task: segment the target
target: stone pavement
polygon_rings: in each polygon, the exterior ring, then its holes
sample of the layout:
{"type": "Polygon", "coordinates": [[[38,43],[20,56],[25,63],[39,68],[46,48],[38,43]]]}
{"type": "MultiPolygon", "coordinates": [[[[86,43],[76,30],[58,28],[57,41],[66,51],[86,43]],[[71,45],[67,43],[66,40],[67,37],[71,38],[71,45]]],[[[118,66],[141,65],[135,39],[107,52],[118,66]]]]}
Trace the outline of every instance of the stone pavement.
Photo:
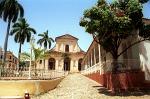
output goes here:
{"type": "Polygon", "coordinates": [[[137,96],[131,96],[133,95],[125,96],[113,96],[109,95],[103,91],[104,88],[100,87],[101,85],[94,81],[80,74],[71,74],[69,75],[65,78],[62,81],[55,89],[41,95],[33,97],[32,99],[109,99],[107,98],[112,99],[136,99],[134,98],[139,99],[150,99],[150,95],[143,95],[143,93],[140,97],[139,95],[137,96]]]}

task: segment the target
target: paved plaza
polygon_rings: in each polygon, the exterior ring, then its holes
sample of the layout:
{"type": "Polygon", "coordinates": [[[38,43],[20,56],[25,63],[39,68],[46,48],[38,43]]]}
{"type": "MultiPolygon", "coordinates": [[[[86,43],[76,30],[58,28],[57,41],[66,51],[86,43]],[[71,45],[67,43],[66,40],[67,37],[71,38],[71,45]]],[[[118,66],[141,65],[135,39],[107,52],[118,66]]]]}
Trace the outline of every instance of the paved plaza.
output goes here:
{"type": "Polygon", "coordinates": [[[150,92],[144,93],[137,93],[133,95],[131,95],[132,93],[130,95],[122,96],[121,95],[117,96],[112,96],[106,92],[106,90],[102,87],[100,87],[101,85],[94,81],[80,74],[72,74],[68,75],[66,78],[65,77],[62,81],[58,86],[57,88],[48,92],[32,98],[33,99],[109,99],[107,98],[112,99],[121,99],[119,98],[126,99],[150,99],[150,92]]]}

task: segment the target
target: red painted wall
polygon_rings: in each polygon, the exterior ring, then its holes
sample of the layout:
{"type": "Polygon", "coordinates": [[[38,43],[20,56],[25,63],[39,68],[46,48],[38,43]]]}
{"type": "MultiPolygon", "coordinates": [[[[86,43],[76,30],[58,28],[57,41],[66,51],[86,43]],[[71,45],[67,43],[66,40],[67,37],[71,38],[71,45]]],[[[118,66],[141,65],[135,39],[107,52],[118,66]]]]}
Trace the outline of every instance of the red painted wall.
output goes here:
{"type": "Polygon", "coordinates": [[[140,71],[128,71],[124,73],[115,73],[117,74],[108,73],[100,75],[100,73],[99,72],[95,73],[94,73],[87,75],[86,76],[99,83],[103,86],[111,90],[123,89],[124,90],[130,89],[137,88],[149,87],[150,84],[148,83],[149,84],[145,84],[145,79],[144,72],[140,71]]]}

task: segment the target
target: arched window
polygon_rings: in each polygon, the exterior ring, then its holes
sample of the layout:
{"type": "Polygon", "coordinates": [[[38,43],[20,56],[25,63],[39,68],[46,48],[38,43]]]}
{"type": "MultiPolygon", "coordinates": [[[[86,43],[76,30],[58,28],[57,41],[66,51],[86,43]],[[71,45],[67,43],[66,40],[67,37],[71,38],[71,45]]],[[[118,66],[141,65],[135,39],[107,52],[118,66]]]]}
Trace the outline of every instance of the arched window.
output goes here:
{"type": "Polygon", "coordinates": [[[66,45],[65,48],[65,52],[69,52],[69,45],[66,45]]]}

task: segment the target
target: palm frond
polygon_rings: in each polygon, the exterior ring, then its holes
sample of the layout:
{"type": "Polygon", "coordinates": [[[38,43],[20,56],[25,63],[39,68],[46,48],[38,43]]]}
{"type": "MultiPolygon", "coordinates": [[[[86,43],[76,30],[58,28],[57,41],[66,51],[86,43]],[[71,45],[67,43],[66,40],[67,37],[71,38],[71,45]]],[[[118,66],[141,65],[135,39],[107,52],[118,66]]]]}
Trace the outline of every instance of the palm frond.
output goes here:
{"type": "Polygon", "coordinates": [[[41,47],[42,45],[42,44],[44,41],[44,39],[39,39],[37,42],[38,45],[39,43],[41,47]]]}
{"type": "Polygon", "coordinates": [[[24,61],[29,60],[30,60],[31,56],[29,53],[25,52],[24,52],[20,54],[20,60],[24,61]]]}
{"type": "Polygon", "coordinates": [[[36,34],[36,30],[32,28],[29,27],[28,30],[34,34],[36,34]]]}
{"type": "Polygon", "coordinates": [[[38,34],[38,36],[44,37],[44,34],[38,34]]]}
{"type": "Polygon", "coordinates": [[[24,10],[22,5],[20,4],[18,4],[18,8],[20,11],[20,17],[23,17],[24,15],[24,10]]]}
{"type": "Polygon", "coordinates": [[[44,49],[37,48],[33,47],[34,59],[36,61],[41,60],[39,59],[43,58],[44,53],[44,49]]]}
{"type": "Polygon", "coordinates": [[[54,41],[54,39],[50,37],[49,38],[53,43],[54,41]]]}

